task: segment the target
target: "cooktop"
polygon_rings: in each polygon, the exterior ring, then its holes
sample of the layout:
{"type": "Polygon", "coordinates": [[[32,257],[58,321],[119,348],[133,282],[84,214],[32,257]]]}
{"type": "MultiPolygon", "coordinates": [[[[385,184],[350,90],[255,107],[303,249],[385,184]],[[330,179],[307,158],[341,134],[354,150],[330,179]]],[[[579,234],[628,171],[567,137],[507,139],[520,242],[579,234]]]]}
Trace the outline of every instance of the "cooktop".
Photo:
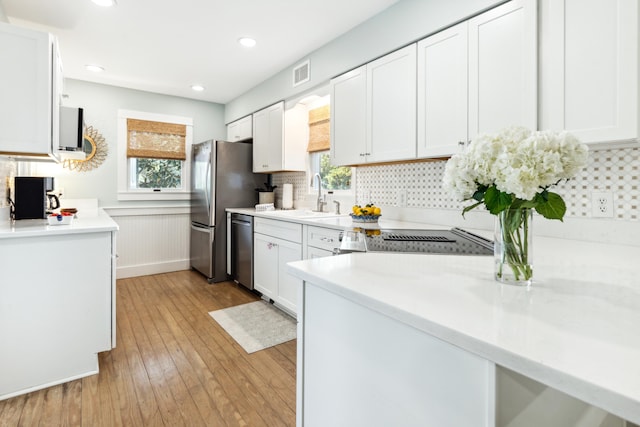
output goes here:
{"type": "Polygon", "coordinates": [[[394,252],[417,253],[446,254],[473,255],[493,255],[493,241],[459,228],[453,228],[449,230],[433,230],[391,229],[369,230],[354,228],[343,233],[339,253],[360,252],[394,252]]]}

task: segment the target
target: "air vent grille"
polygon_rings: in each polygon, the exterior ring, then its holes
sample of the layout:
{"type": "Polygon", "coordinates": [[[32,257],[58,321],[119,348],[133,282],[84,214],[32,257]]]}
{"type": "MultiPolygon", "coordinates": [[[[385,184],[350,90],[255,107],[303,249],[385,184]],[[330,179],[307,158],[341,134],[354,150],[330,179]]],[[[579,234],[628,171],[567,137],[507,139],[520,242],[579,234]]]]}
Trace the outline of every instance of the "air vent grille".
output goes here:
{"type": "Polygon", "coordinates": [[[310,64],[309,60],[308,60],[294,67],[293,72],[293,87],[295,87],[310,80],[310,64]]]}

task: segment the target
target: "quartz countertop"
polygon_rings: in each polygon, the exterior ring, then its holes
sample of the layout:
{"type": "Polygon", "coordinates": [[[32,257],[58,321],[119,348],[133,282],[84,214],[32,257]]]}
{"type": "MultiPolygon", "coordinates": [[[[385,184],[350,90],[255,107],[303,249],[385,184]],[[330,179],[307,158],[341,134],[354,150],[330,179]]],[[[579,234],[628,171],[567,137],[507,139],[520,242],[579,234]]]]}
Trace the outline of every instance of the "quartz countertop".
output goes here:
{"type": "Polygon", "coordinates": [[[255,208],[227,208],[227,212],[244,214],[256,217],[274,219],[292,222],[309,225],[315,225],[328,228],[339,229],[350,229],[355,227],[359,227],[365,229],[387,229],[391,228],[396,229],[448,229],[451,227],[421,223],[386,219],[383,214],[380,218],[377,223],[362,223],[354,222],[348,214],[344,214],[338,215],[334,213],[313,213],[309,210],[284,210],[278,209],[271,211],[256,211],[255,208]]]}
{"type": "Polygon", "coordinates": [[[7,221],[0,222],[0,239],[5,239],[31,237],[50,236],[65,234],[74,234],[113,231],[118,230],[118,224],[102,209],[96,209],[79,211],[71,224],[67,225],[49,225],[47,219],[38,219],[7,221]]]}
{"type": "Polygon", "coordinates": [[[535,236],[534,245],[534,284],[529,288],[497,283],[493,277],[493,257],[380,253],[358,253],[293,262],[289,264],[289,272],[296,276],[468,351],[636,423],[640,423],[640,271],[636,260],[640,258],[640,247],[599,244],[535,236]]]}

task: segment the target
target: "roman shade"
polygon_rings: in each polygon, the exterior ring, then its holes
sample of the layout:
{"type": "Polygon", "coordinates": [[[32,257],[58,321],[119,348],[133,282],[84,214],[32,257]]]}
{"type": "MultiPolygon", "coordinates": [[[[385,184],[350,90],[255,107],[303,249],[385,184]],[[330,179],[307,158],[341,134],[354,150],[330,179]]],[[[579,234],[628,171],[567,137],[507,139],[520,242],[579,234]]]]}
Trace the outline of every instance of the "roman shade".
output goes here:
{"type": "Polygon", "coordinates": [[[307,150],[309,152],[325,151],[330,149],[330,112],[329,104],[309,111],[309,140],[307,150]]]}
{"type": "Polygon", "coordinates": [[[128,118],[127,121],[127,157],[144,158],[165,159],[186,160],[185,140],[186,138],[186,125],[134,119],[128,118]]]}

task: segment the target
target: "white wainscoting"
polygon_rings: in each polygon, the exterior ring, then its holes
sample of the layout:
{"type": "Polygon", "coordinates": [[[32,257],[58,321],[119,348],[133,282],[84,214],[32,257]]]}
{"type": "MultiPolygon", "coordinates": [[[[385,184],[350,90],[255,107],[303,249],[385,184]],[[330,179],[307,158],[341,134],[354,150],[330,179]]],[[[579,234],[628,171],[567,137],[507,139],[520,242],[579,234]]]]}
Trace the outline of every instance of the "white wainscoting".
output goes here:
{"type": "Polygon", "coordinates": [[[117,238],[117,279],[189,269],[190,212],[188,205],[178,207],[120,207],[104,208],[119,226],[119,230],[117,238]]]}

